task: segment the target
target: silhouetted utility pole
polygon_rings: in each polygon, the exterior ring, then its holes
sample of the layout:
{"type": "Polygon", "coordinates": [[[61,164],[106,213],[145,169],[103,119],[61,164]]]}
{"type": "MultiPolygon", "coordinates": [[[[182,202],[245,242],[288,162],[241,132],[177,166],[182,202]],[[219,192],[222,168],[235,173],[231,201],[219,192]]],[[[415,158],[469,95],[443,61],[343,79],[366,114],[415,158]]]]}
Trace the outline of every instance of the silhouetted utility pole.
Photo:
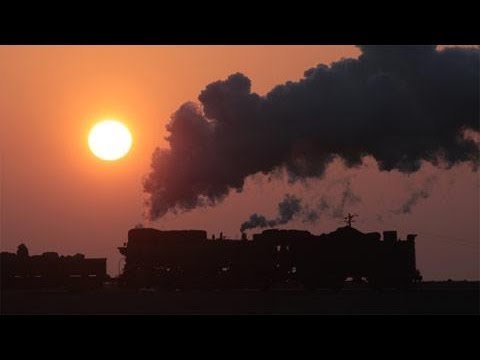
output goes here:
{"type": "Polygon", "coordinates": [[[348,215],[344,217],[344,222],[346,223],[348,227],[351,227],[351,224],[356,221],[353,220],[354,217],[358,217],[358,215],[356,214],[352,214],[348,213],[348,215]]]}

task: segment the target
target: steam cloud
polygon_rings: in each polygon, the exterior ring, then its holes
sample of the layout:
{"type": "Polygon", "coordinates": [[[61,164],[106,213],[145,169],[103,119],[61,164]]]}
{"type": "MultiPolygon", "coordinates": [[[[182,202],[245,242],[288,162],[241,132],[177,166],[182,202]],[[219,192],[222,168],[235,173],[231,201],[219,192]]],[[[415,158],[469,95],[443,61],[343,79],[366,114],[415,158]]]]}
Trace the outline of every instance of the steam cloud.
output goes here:
{"type": "Polygon", "coordinates": [[[278,205],[278,216],[274,219],[268,219],[263,215],[255,213],[250,216],[250,218],[241,225],[240,230],[242,232],[250,229],[272,227],[286,224],[296,218],[306,223],[316,223],[320,218],[323,213],[334,218],[344,218],[346,207],[361,202],[361,198],[352,191],[350,179],[346,178],[340,182],[343,188],[338,203],[328,199],[324,196],[321,197],[319,202],[313,206],[306,204],[304,205],[302,200],[294,195],[286,194],[284,198],[278,205]]]}
{"type": "Polygon", "coordinates": [[[286,194],[284,198],[278,205],[278,214],[277,218],[269,220],[265,218],[265,216],[257,214],[252,214],[248,220],[242,224],[240,229],[242,233],[246,230],[254,228],[258,228],[272,227],[285,224],[292,220],[294,216],[302,211],[301,200],[294,195],[286,194]]]}
{"type": "MultiPolygon", "coordinates": [[[[236,72],[225,80],[211,83],[199,94],[200,105],[185,102],[172,116],[167,126],[170,149],[156,149],[152,157],[151,170],[144,182],[144,190],[148,195],[148,216],[153,221],[169,212],[186,211],[201,206],[213,205],[223,200],[231,190],[242,191],[246,177],[259,172],[267,174],[285,168],[291,181],[313,177],[321,177],[329,164],[336,156],[341,157],[348,168],[359,165],[366,154],[373,156],[383,171],[396,169],[403,172],[415,172],[420,168],[422,159],[437,166],[442,163],[451,166],[460,162],[471,162],[477,169],[479,157],[479,145],[470,138],[460,136],[467,129],[479,132],[479,90],[480,48],[450,48],[438,51],[435,46],[360,46],[362,53],[358,59],[344,59],[329,66],[321,65],[306,71],[302,80],[277,86],[264,96],[251,92],[251,81],[244,75],[236,72]]],[[[268,221],[259,217],[257,221],[268,221]]]]}
{"type": "Polygon", "coordinates": [[[395,214],[410,214],[413,207],[417,205],[422,199],[426,199],[430,196],[433,189],[436,178],[431,176],[426,179],[424,184],[419,189],[415,189],[401,206],[399,209],[394,211],[395,214]]]}
{"type": "Polygon", "coordinates": [[[334,206],[329,204],[326,200],[322,198],[321,204],[324,209],[328,208],[332,209],[331,215],[335,218],[343,218],[345,215],[345,209],[347,205],[353,205],[357,203],[361,202],[361,198],[352,191],[350,179],[345,179],[344,184],[344,188],[341,194],[340,200],[338,205],[334,206]]]}

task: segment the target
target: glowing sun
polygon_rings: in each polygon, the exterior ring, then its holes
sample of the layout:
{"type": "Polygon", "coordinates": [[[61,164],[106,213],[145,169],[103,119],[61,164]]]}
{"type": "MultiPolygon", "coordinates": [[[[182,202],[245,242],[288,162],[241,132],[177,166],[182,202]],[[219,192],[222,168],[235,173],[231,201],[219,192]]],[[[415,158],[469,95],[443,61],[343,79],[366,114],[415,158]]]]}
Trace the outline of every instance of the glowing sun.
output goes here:
{"type": "Polygon", "coordinates": [[[89,132],[88,143],[90,149],[94,155],[103,160],[112,161],[117,160],[125,156],[130,150],[132,143],[132,137],[128,128],[120,122],[115,120],[105,120],[95,124],[89,132]]]}

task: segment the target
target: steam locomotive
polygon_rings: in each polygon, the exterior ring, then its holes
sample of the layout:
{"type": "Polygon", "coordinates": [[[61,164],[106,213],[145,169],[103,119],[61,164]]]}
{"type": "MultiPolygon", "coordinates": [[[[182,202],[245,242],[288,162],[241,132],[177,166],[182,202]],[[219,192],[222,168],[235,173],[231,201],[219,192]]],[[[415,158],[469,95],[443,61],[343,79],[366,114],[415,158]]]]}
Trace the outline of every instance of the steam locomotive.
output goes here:
{"type": "Polygon", "coordinates": [[[243,234],[240,240],[225,239],[222,235],[218,238],[209,239],[206,232],[201,230],[169,231],[162,231],[150,228],[135,228],[128,231],[128,242],[118,249],[125,258],[124,269],[120,277],[121,285],[132,288],[141,288],[148,287],[168,289],[267,289],[277,284],[288,282],[294,282],[307,289],[325,288],[340,289],[344,286],[347,277],[367,283],[373,288],[379,289],[388,287],[407,288],[420,281],[422,277],[416,267],[415,252],[415,235],[410,233],[405,240],[397,239],[397,231],[384,231],[382,240],[379,232],[364,233],[348,225],[327,234],[314,235],[307,231],[270,229],[254,235],[252,240],[248,240],[243,234]]]}

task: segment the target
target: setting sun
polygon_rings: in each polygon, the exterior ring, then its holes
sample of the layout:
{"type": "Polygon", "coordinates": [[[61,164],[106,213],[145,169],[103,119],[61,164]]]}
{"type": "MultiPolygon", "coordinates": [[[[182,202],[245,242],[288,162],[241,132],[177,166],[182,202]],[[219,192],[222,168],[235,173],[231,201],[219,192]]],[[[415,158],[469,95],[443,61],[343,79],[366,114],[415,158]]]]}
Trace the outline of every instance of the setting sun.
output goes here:
{"type": "Polygon", "coordinates": [[[98,122],[90,131],[88,138],[88,145],[94,155],[103,160],[112,161],[117,160],[125,156],[130,150],[132,143],[132,137],[128,128],[120,122],[115,120],[103,120],[105,121],[98,122]]]}

